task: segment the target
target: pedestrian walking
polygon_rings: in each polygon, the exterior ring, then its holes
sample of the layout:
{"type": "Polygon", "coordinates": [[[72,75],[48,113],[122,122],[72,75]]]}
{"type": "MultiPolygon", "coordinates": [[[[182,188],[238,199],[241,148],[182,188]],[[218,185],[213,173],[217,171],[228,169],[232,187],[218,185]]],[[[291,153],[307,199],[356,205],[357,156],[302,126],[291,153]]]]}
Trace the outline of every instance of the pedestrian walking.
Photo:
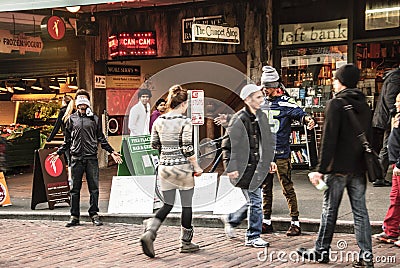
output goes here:
{"type": "Polygon", "coordinates": [[[161,151],[158,169],[158,176],[162,193],[164,200],[164,205],[159,209],[154,217],[144,221],[145,231],[140,240],[144,254],[151,258],[155,257],[154,242],[158,231],[162,223],[173,208],[175,200],[176,190],[179,190],[182,208],[181,221],[180,253],[188,253],[198,251],[200,246],[192,242],[194,231],[192,224],[192,201],[194,190],[194,175],[200,176],[203,172],[198,163],[195,154],[192,136],[192,127],[190,119],[184,115],[188,106],[187,101],[188,97],[187,90],[178,85],[175,85],[170,88],[166,103],[168,111],[166,114],[160,116],[154,123],[151,135],[151,146],[161,151]]]}
{"type": "Polygon", "coordinates": [[[233,185],[240,188],[247,202],[238,211],[223,216],[221,219],[225,226],[225,233],[230,238],[236,237],[234,229],[247,217],[248,225],[245,240],[245,246],[260,247],[265,247],[270,246],[268,242],[263,240],[260,236],[262,229],[262,202],[261,187],[268,173],[276,171],[276,166],[273,162],[274,148],[274,140],[271,134],[270,128],[267,116],[262,112],[260,108],[263,101],[263,94],[260,87],[253,84],[250,84],[243,87],[240,93],[240,98],[245,102],[245,107],[231,117],[227,131],[227,136],[223,139],[221,149],[222,147],[223,161],[228,177],[233,185]]]}
{"type": "Polygon", "coordinates": [[[364,150],[358,137],[357,128],[350,119],[348,113],[353,112],[367,137],[371,138],[371,112],[364,94],[356,88],[360,75],[359,69],[352,64],[346,64],[336,71],[333,83],[335,97],[327,103],[325,110],[325,119],[321,144],[319,164],[317,171],[310,179],[315,186],[321,180],[325,180],[328,188],[324,193],[322,215],[317,239],[313,249],[298,248],[297,252],[304,258],[327,264],[330,260],[330,248],[336,224],[339,207],[345,188],[349,197],[354,218],[354,227],[357,243],[360,249],[359,259],[353,262],[353,267],[373,267],[371,233],[371,227],[365,197],[367,183],[366,174],[366,167],[363,155],[364,150]],[[345,107],[349,108],[353,111],[346,111],[345,107]]]}
{"type": "Polygon", "coordinates": [[[149,102],[152,95],[150,89],[144,88],[139,90],[138,97],[138,103],[133,106],[130,111],[129,116],[128,123],[128,127],[130,131],[130,136],[145,135],[150,134],[149,128],[150,120],[150,106],[149,102]]]}
{"type": "Polygon", "coordinates": [[[400,92],[400,68],[392,70],[385,74],[380,96],[373,116],[372,123],[374,137],[373,142],[375,151],[379,152],[379,156],[383,171],[383,178],[376,180],[373,184],[374,187],[380,187],[391,186],[391,182],[385,179],[389,165],[388,146],[388,140],[391,130],[391,123],[392,113],[396,111],[394,106],[396,97],[400,92]]]}
{"type": "Polygon", "coordinates": [[[161,114],[165,113],[166,109],[166,101],[162,98],[158,100],[157,101],[155,105],[155,109],[152,113],[150,117],[150,121],[149,128],[151,134],[152,127],[154,123],[154,122],[161,114]]]}
{"type": "MultiPolygon", "coordinates": [[[[71,114],[75,112],[75,105],[72,97],[71,96],[67,94],[63,96],[62,101],[62,107],[60,108],[58,116],[55,124],[49,136],[46,140],[47,142],[51,142],[60,129],[60,127],[62,131],[64,136],[65,136],[65,126],[71,114]]],[[[71,156],[69,150],[65,150],[65,157],[68,167],[68,179],[69,185],[71,188],[72,184],[71,163],[71,156]]]]}
{"type": "Polygon", "coordinates": [[[101,147],[110,153],[115,162],[122,163],[122,159],[119,153],[114,150],[107,141],[102,131],[102,125],[97,116],[92,112],[90,102],[90,96],[88,92],[84,90],[77,90],[75,101],[77,111],[70,116],[66,124],[64,141],[60,148],[55,152],[51,154],[51,161],[56,161],[60,155],[69,150],[71,154],[71,169],[73,185],[70,192],[71,200],[71,216],[70,220],[65,227],[71,227],[79,225],[80,209],[80,192],[82,185],[82,177],[85,172],[90,194],[90,206],[88,212],[91,219],[94,225],[99,226],[103,224],[98,215],[99,209],[98,205],[99,197],[99,169],[97,156],[98,146],[99,142],[101,147]]]}
{"type": "MultiPolygon", "coordinates": [[[[265,96],[265,101],[261,108],[264,112],[268,114],[272,132],[276,138],[275,161],[277,165],[277,177],[280,183],[283,193],[286,198],[291,218],[291,224],[287,232],[287,236],[297,236],[301,234],[301,229],[299,219],[298,202],[291,175],[292,166],[291,161],[290,139],[291,131],[291,125],[294,119],[306,125],[308,129],[312,129],[315,125],[314,119],[296,104],[295,100],[286,95],[284,87],[280,81],[280,77],[275,68],[268,66],[264,66],[261,78],[261,82],[265,96]]],[[[273,181],[274,175],[270,173],[265,182],[263,188],[263,211],[264,215],[263,224],[263,233],[272,233],[273,229],[271,221],[273,194],[273,181]]]]}
{"type": "Polygon", "coordinates": [[[397,94],[395,105],[397,113],[393,121],[393,128],[388,139],[388,151],[389,163],[393,165],[392,186],[390,196],[390,205],[384,219],[383,226],[383,232],[374,236],[378,241],[390,244],[394,244],[400,247],[400,242],[398,242],[398,238],[400,234],[399,226],[400,224],[400,130],[399,126],[400,112],[400,94],[397,94]]]}

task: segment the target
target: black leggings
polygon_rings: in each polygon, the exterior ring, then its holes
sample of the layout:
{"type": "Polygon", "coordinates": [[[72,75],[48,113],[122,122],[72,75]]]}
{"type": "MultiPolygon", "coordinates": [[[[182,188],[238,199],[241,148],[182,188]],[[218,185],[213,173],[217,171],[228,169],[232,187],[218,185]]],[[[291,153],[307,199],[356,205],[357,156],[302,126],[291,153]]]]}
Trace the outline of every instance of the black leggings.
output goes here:
{"type": "MultiPolygon", "coordinates": [[[[181,201],[182,210],[181,217],[181,224],[184,228],[188,229],[192,229],[192,199],[194,190],[193,188],[189,190],[179,190],[181,201]]],[[[176,189],[173,190],[163,191],[164,203],[163,207],[159,209],[155,216],[157,218],[162,222],[163,222],[172,209],[175,201],[176,189]]]]}

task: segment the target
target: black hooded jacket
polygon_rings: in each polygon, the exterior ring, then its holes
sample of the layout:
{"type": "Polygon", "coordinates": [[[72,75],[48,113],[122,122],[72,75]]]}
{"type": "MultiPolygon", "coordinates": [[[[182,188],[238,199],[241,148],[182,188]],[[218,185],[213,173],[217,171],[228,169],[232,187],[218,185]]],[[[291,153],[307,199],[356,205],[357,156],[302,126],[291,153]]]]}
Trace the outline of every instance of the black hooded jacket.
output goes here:
{"type": "Polygon", "coordinates": [[[102,131],[101,123],[96,115],[90,116],[85,115],[87,114],[81,114],[78,110],[69,117],[66,126],[65,131],[64,142],[61,147],[57,150],[57,154],[62,155],[66,150],[70,150],[73,159],[97,159],[98,143],[100,143],[101,147],[111,154],[114,150],[107,141],[102,131]]]}
{"type": "Polygon", "coordinates": [[[390,129],[391,123],[391,113],[396,110],[394,105],[396,97],[400,92],[400,69],[396,69],[388,72],[384,77],[384,81],[381,92],[379,100],[373,116],[372,125],[373,127],[385,130],[390,129]]]}
{"type": "Polygon", "coordinates": [[[324,174],[331,173],[350,174],[348,173],[359,174],[365,174],[366,168],[363,156],[363,149],[360,142],[356,136],[355,126],[351,122],[347,113],[343,108],[344,104],[342,98],[349,104],[353,106],[356,117],[359,121],[369,140],[370,140],[372,131],[371,124],[371,111],[365,99],[365,95],[357,89],[345,89],[336,94],[335,98],[328,102],[325,111],[325,119],[321,144],[320,155],[320,162],[318,167],[318,171],[324,174]]]}

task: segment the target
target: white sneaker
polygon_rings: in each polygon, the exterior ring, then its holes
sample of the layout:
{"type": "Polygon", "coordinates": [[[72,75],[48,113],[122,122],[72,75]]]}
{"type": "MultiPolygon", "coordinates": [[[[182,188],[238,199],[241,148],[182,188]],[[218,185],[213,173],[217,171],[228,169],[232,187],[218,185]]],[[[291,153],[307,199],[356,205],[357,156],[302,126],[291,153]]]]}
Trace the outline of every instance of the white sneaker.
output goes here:
{"type": "Polygon", "coordinates": [[[267,247],[269,246],[269,242],[264,241],[262,238],[258,237],[259,238],[251,239],[250,240],[246,238],[245,242],[245,246],[250,246],[258,248],[267,247]]]}
{"type": "Polygon", "coordinates": [[[235,228],[231,226],[231,225],[228,221],[228,215],[224,215],[220,218],[224,225],[224,229],[225,233],[228,238],[234,238],[236,237],[235,228]]]}

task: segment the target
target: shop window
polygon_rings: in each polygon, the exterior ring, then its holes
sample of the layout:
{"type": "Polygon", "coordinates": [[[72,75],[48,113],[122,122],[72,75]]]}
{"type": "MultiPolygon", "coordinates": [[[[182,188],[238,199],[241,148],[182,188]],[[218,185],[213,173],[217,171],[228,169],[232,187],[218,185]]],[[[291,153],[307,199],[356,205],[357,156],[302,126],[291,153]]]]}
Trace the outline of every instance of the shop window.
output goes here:
{"type": "Polygon", "coordinates": [[[357,86],[363,91],[365,95],[369,96],[369,100],[372,108],[376,105],[378,95],[379,96],[383,82],[383,78],[386,72],[398,67],[400,62],[400,41],[388,41],[386,42],[362,43],[356,44],[356,59],[357,65],[361,70],[361,80],[357,86]]]}
{"type": "Polygon", "coordinates": [[[307,48],[281,50],[281,68],[282,80],[288,93],[294,98],[300,106],[310,107],[317,106],[324,106],[327,100],[331,98],[332,94],[332,78],[335,70],[343,64],[347,63],[347,45],[339,45],[337,46],[315,47],[307,48]]]}
{"type": "Polygon", "coordinates": [[[396,28],[400,26],[400,22],[399,18],[400,12],[400,0],[368,0],[366,4],[365,15],[365,30],[372,30],[392,28],[396,28]]]}

